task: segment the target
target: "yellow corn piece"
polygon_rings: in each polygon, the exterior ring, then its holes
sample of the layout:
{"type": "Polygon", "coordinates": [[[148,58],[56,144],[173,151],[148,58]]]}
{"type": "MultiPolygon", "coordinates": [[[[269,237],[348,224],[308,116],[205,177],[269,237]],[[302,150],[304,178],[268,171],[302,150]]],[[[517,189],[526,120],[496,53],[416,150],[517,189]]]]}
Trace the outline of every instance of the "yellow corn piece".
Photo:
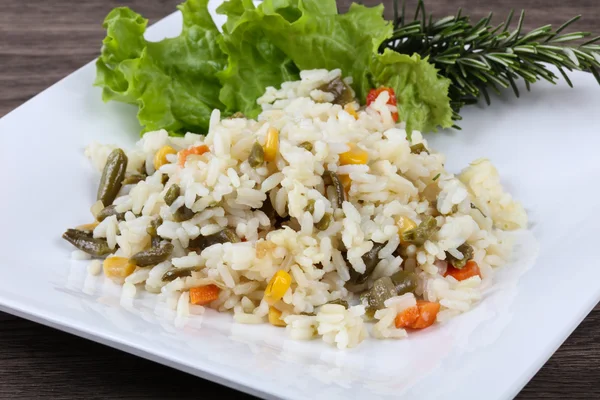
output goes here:
{"type": "Polygon", "coordinates": [[[99,224],[100,223],[96,221],[94,222],[77,226],[76,229],[86,231],[93,231],[99,224]]]}
{"type": "Polygon", "coordinates": [[[339,159],[340,161],[340,165],[359,164],[367,164],[368,160],[368,153],[357,146],[356,144],[350,143],[350,150],[339,155],[339,159]]]}
{"type": "Polygon", "coordinates": [[[397,224],[399,229],[398,234],[399,234],[401,243],[404,244],[404,242],[402,239],[402,235],[406,232],[417,227],[417,224],[411,219],[407,217],[403,216],[402,216],[398,218],[397,224]]]}
{"type": "Polygon", "coordinates": [[[268,317],[269,323],[270,323],[275,326],[281,327],[285,327],[286,325],[285,320],[284,322],[281,318],[282,312],[277,309],[273,307],[270,307],[269,310],[268,317]]]}
{"type": "Polygon", "coordinates": [[[289,288],[291,284],[292,278],[286,271],[281,270],[277,271],[270,281],[264,293],[264,299],[268,304],[272,305],[281,300],[289,288]]]}
{"type": "Polygon", "coordinates": [[[339,179],[343,186],[346,193],[346,195],[348,195],[350,190],[352,181],[349,175],[338,175],[339,179]]]}
{"type": "Polygon", "coordinates": [[[128,276],[133,273],[136,267],[134,264],[130,263],[128,258],[122,257],[109,257],[104,260],[103,267],[104,274],[109,278],[118,281],[122,281],[128,276]]]}
{"type": "Polygon", "coordinates": [[[158,150],[155,154],[154,159],[154,166],[155,170],[157,170],[163,165],[168,163],[167,159],[167,155],[172,154],[176,154],[177,152],[176,150],[169,146],[164,146],[158,150]]]}
{"type": "Polygon", "coordinates": [[[359,118],[359,117],[354,107],[351,103],[344,105],[344,110],[353,117],[358,120],[359,118]]]}
{"type": "Polygon", "coordinates": [[[279,131],[271,126],[268,131],[266,137],[264,148],[264,160],[269,162],[275,160],[276,158],[279,146],[279,131]]]}

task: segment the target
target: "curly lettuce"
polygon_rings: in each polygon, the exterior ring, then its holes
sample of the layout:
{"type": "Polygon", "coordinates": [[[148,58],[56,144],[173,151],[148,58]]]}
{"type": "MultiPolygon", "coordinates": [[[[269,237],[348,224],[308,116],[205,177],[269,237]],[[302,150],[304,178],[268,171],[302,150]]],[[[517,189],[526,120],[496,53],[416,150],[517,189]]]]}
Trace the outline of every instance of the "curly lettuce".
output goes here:
{"type": "Polygon", "coordinates": [[[145,132],[163,128],[175,134],[191,131],[200,133],[206,132],[212,110],[225,108],[218,97],[222,86],[216,74],[224,69],[227,57],[218,44],[219,32],[208,11],[208,0],[189,0],[179,7],[183,16],[183,28],[180,36],[156,42],[147,42],[144,37],[148,21],[128,8],[117,8],[111,11],[103,23],[108,33],[103,42],[101,55],[97,62],[97,74],[95,85],[103,88],[102,95],[105,101],[114,100],[138,105],[138,119],[145,132]]]}

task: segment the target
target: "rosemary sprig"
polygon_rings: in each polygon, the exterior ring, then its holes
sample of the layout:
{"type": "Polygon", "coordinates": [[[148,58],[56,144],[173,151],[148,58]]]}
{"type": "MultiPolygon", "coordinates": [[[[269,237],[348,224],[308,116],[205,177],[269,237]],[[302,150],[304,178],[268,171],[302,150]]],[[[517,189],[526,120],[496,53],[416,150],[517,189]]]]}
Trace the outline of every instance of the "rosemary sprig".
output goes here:
{"type": "Polygon", "coordinates": [[[423,0],[419,0],[415,14],[411,20],[406,14],[404,1],[400,9],[397,0],[394,0],[394,35],[382,44],[380,50],[389,48],[400,53],[410,54],[417,53],[429,59],[452,83],[449,92],[455,120],[460,120],[459,110],[465,105],[477,103],[482,96],[490,105],[489,91],[500,92],[501,88],[511,88],[519,98],[519,91],[515,81],[523,78],[528,91],[531,84],[543,79],[555,84],[559,77],[547,66],[554,65],[568,84],[573,87],[566,71],[578,70],[591,72],[600,84],[600,35],[580,44],[572,46],[572,42],[592,36],[589,32],[562,33],[565,29],[578,20],[580,16],[573,17],[554,31],[551,25],[542,26],[527,33],[523,33],[524,10],[520,15],[515,30],[508,29],[514,17],[514,11],[509,14],[506,21],[496,26],[491,25],[492,13],[472,25],[468,16],[464,16],[459,8],[456,15],[434,20],[431,14],[426,13],[423,0]]]}

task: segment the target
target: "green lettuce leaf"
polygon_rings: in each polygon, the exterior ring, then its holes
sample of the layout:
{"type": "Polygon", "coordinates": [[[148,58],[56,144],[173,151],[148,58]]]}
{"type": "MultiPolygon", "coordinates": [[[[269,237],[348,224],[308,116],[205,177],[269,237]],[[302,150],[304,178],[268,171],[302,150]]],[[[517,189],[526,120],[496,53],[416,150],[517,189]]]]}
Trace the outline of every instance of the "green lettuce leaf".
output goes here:
{"type": "Polygon", "coordinates": [[[438,126],[447,127],[452,126],[452,111],[448,94],[449,80],[439,75],[437,69],[425,59],[421,59],[417,53],[410,56],[386,49],[383,54],[379,54],[373,58],[370,68],[373,83],[375,87],[385,86],[393,88],[396,94],[398,110],[401,120],[406,121],[406,129],[409,134],[414,130],[425,132],[436,130],[438,126]]]}
{"type": "Polygon", "coordinates": [[[265,34],[263,29],[264,23],[263,14],[255,8],[251,0],[232,0],[223,4],[217,11],[227,16],[229,21],[223,26],[223,34],[219,40],[222,51],[228,55],[228,64],[225,70],[217,74],[223,85],[219,97],[229,112],[239,111],[248,117],[253,118],[257,117],[261,110],[256,101],[264,92],[267,86],[278,86],[283,82],[298,79],[298,70],[285,53],[274,45],[265,34]]]}
{"type": "Polygon", "coordinates": [[[138,119],[145,132],[164,128],[173,133],[184,133],[188,131],[202,133],[207,130],[211,112],[215,108],[225,108],[218,98],[221,86],[216,74],[225,67],[226,57],[216,41],[220,35],[207,9],[208,0],[188,0],[178,7],[183,14],[183,28],[180,36],[156,42],[148,42],[143,37],[148,21],[128,8],[115,8],[106,18],[104,23],[107,33],[97,65],[97,75],[95,85],[102,87],[104,101],[114,100],[139,105],[138,119]]]}

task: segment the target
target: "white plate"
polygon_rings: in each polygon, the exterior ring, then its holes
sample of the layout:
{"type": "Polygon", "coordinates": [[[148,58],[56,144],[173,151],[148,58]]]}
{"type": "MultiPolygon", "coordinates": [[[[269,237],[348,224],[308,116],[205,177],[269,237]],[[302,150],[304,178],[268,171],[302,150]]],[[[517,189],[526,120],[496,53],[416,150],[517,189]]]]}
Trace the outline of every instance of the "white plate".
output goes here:
{"type": "MultiPolygon", "coordinates": [[[[0,120],[0,166],[2,173],[0,263],[0,309],[191,373],[259,396],[298,399],[397,398],[508,399],[517,393],[600,299],[600,270],[595,250],[600,215],[597,211],[600,137],[597,131],[600,90],[591,75],[577,72],[571,76],[576,89],[540,83],[518,100],[509,95],[494,100],[493,108],[464,108],[463,131],[428,136],[434,148],[447,153],[449,169],[457,171],[479,156],[490,157],[498,168],[508,189],[528,208],[533,233],[521,233],[514,263],[499,271],[496,286],[473,311],[398,342],[369,340],[354,350],[338,351],[319,341],[295,342],[288,340],[281,328],[233,324],[230,316],[211,313],[185,321],[180,329],[149,295],[119,307],[119,287],[105,280],[87,275],[85,262],[70,261],[71,246],[59,237],[65,229],[89,220],[98,177],[83,155],[84,146],[94,140],[130,146],[139,137],[134,108],[118,103],[102,104],[99,89],[91,87],[96,69],[89,64],[0,120]]],[[[175,14],[155,25],[148,34],[154,39],[178,34],[181,15],[175,14]]]]}

